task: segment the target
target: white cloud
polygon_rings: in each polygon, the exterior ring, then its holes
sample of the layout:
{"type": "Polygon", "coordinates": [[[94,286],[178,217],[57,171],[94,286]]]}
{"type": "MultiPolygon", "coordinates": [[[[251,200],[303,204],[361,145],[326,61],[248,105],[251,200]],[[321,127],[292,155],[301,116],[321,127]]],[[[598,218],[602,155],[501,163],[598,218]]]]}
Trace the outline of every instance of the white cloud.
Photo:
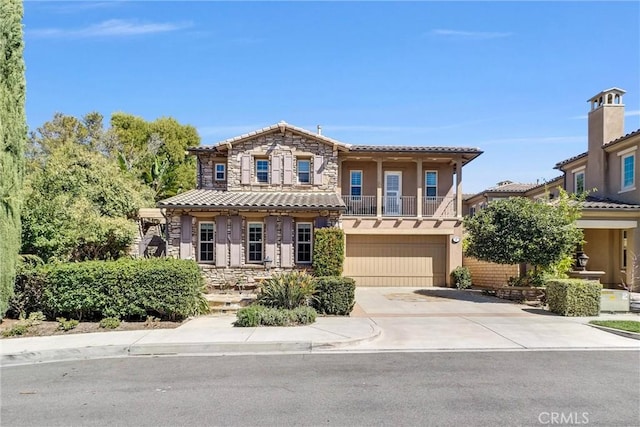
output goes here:
{"type": "Polygon", "coordinates": [[[129,20],[112,19],[96,24],[87,27],[74,29],[59,28],[27,29],[26,34],[30,36],[44,38],[80,38],[103,37],[121,37],[150,34],[170,32],[179,30],[190,27],[191,23],[186,22],[170,23],[172,22],[160,23],[146,23],[129,20]]]}
{"type": "Polygon", "coordinates": [[[634,116],[640,116],[640,110],[633,110],[625,112],[625,116],[629,117],[634,116]]]}
{"type": "Polygon", "coordinates": [[[468,39],[472,39],[476,40],[487,39],[502,38],[510,36],[514,34],[510,32],[488,32],[466,31],[446,29],[434,29],[429,33],[432,35],[451,38],[468,39]]]}

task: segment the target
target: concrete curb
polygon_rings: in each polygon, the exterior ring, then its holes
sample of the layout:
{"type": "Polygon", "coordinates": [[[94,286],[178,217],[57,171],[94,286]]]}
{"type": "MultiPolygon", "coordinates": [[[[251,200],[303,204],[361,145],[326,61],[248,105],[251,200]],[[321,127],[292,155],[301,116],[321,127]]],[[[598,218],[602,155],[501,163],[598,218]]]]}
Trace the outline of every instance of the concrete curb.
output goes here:
{"type": "Polygon", "coordinates": [[[587,323],[588,326],[621,336],[637,340],[640,340],[640,333],[636,333],[607,327],[593,324],[587,323]]]}
{"type": "Polygon", "coordinates": [[[4,367],[32,364],[94,359],[138,356],[210,355],[253,354],[296,353],[310,353],[315,350],[328,350],[345,346],[373,340],[380,336],[382,331],[372,319],[367,320],[371,329],[369,335],[360,337],[316,342],[309,340],[273,341],[211,342],[157,343],[137,344],[138,338],[131,344],[103,345],[52,349],[48,350],[26,351],[10,354],[3,354],[0,358],[0,365],[4,367]]]}

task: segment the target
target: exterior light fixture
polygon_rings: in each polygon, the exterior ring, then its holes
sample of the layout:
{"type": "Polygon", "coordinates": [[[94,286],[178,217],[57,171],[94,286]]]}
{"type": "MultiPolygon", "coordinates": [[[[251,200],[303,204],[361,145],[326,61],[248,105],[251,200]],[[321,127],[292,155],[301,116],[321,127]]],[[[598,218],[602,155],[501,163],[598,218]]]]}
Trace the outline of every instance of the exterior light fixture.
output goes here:
{"type": "Polygon", "coordinates": [[[272,261],[273,262],[269,256],[267,256],[263,261],[264,266],[266,271],[269,271],[272,265],[272,261]]]}

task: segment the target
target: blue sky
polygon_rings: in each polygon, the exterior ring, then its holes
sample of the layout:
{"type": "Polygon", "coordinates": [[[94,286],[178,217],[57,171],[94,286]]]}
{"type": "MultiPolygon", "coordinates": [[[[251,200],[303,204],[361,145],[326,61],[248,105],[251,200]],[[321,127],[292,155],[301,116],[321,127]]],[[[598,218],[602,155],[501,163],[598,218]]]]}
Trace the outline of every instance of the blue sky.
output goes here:
{"type": "Polygon", "coordinates": [[[25,1],[25,24],[28,124],[33,130],[58,112],[79,116],[97,110],[107,117],[120,110],[151,120],[167,115],[197,128],[205,145],[282,121],[313,130],[320,124],[325,135],[352,144],[440,145],[480,147],[485,153],[468,165],[463,173],[464,193],[476,193],[502,180],[534,182],[556,177],[555,163],[586,150],[588,98],[602,90],[615,86],[626,89],[626,132],[640,128],[640,2],[368,2],[150,2],[146,1],[92,2],[25,1]]]}

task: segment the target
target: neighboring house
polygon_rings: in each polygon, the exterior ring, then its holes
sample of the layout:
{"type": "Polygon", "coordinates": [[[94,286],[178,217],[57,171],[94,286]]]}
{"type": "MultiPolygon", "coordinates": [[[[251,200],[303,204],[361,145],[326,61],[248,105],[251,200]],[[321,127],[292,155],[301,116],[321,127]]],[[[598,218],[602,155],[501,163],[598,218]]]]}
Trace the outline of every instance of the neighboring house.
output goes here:
{"type": "Polygon", "coordinates": [[[167,255],[197,260],[209,282],[219,284],[240,280],[250,280],[270,274],[264,270],[279,271],[311,268],[314,230],[320,227],[335,226],[343,229],[346,236],[344,275],[354,278],[358,286],[442,286],[450,284],[450,272],[462,263],[462,167],[482,153],[478,148],[406,146],[362,146],[346,144],[307,130],[282,122],[274,125],[209,146],[188,149],[197,159],[197,188],[157,203],[167,218],[167,255]]]}
{"type": "MultiPolygon", "coordinates": [[[[617,287],[624,283],[638,286],[640,269],[640,245],[640,187],[637,182],[637,155],[640,142],[640,129],[624,136],[624,105],[621,100],[625,92],[617,87],[603,91],[588,100],[591,107],[588,116],[588,138],[587,151],[557,163],[555,168],[561,171],[563,175],[541,185],[517,184],[506,181],[482,192],[465,199],[465,213],[472,215],[489,202],[498,198],[517,196],[538,198],[547,196],[557,197],[558,187],[565,189],[569,193],[589,192],[577,225],[583,229],[585,241],[584,250],[590,258],[587,268],[594,271],[604,271],[601,281],[606,287],[617,287]]],[[[476,267],[475,261],[465,259],[465,265],[476,267]]],[[[492,281],[505,279],[492,277],[492,281]]]]}
{"type": "Polygon", "coordinates": [[[625,91],[617,88],[612,88],[603,91],[588,100],[591,108],[588,117],[588,143],[586,152],[557,163],[555,168],[564,173],[564,188],[571,193],[589,192],[578,224],[584,231],[585,244],[584,250],[589,257],[588,269],[604,271],[605,275],[601,278],[601,282],[610,287],[616,287],[624,283],[638,285],[639,266],[635,259],[640,253],[640,230],[637,225],[640,220],[640,186],[637,180],[638,172],[637,159],[640,142],[640,129],[624,135],[624,106],[622,99],[625,91]]]}

